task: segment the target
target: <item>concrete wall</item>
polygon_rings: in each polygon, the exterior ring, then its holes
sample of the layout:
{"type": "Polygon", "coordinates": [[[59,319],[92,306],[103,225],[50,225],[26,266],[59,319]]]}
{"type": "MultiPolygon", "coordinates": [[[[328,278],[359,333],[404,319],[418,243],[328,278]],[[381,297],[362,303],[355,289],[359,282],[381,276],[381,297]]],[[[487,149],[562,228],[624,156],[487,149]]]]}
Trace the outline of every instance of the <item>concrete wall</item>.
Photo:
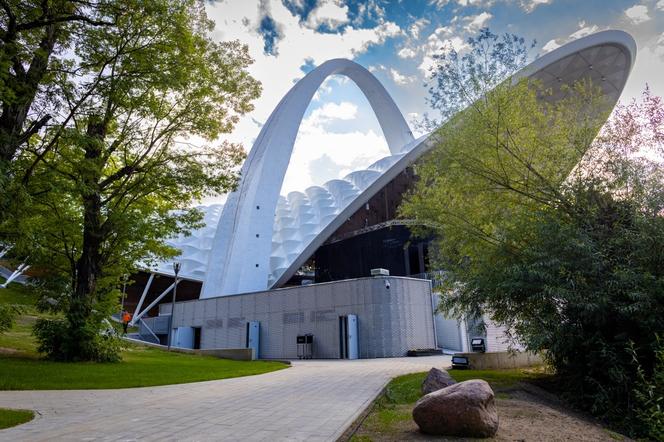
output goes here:
{"type": "MultiPolygon", "coordinates": [[[[180,353],[193,354],[205,356],[212,356],[223,359],[227,359],[244,361],[248,361],[256,359],[254,354],[253,349],[244,348],[228,349],[191,349],[187,348],[171,347],[170,351],[180,353]]],[[[158,348],[164,350],[168,349],[167,345],[162,345],[124,336],[123,339],[132,343],[149,347],[158,348]]]]}
{"type": "Polygon", "coordinates": [[[502,369],[526,367],[541,365],[545,362],[540,355],[528,352],[510,352],[504,351],[502,352],[472,353],[456,353],[455,356],[464,356],[468,358],[469,364],[469,368],[478,370],[489,369],[502,369]]]}
{"type": "Polygon", "coordinates": [[[297,358],[296,335],[310,333],[314,334],[314,358],[339,358],[339,315],[357,314],[359,324],[359,352],[361,358],[392,357],[404,356],[408,350],[422,348],[435,348],[435,342],[430,281],[400,277],[372,277],[347,280],[313,285],[182,302],[176,304],[174,327],[185,326],[201,327],[201,348],[239,348],[245,346],[245,329],[247,321],[256,320],[260,322],[260,358],[297,358]]]}
{"type": "MultiPolygon", "coordinates": [[[[465,339],[465,334],[462,329],[466,324],[461,324],[458,320],[445,317],[442,313],[437,313],[435,316],[435,325],[437,336],[437,343],[439,348],[447,350],[451,350],[459,352],[466,350],[465,339]]],[[[434,307],[437,307],[440,301],[440,294],[434,293],[433,298],[434,307]]]]}
{"type": "Polygon", "coordinates": [[[501,325],[497,324],[490,319],[488,315],[485,315],[484,320],[486,331],[486,352],[505,352],[511,350],[516,350],[520,351],[525,349],[517,342],[510,342],[510,341],[507,335],[508,329],[501,325]]]}

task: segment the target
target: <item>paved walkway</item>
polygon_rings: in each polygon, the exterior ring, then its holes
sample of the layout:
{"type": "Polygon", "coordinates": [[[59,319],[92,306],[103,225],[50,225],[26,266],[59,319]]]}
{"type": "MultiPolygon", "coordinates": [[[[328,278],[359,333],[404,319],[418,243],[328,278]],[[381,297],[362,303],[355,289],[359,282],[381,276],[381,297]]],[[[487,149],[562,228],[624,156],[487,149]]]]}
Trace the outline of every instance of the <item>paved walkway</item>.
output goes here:
{"type": "Polygon", "coordinates": [[[291,368],[266,374],[241,378],[157,387],[111,390],[33,391],[0,392],[0,407],[33,409],[40,413],[32,422],[0,432],[0,440],[22,441],[165,440],[207,441],[292,440],[336,440],[353,422],[392,377],[410,372],[425,371],[433,366],[444,367],[450,364],[450,356],[361,360],[352,361],[330,360],[294,361],[291,368]]]}

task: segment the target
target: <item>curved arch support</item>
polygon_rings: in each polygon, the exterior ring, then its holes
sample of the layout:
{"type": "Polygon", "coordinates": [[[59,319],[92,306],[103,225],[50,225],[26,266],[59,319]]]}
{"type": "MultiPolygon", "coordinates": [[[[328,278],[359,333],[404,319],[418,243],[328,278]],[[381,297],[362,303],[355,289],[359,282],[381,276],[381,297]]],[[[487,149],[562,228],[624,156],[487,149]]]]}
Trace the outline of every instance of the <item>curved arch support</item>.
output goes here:
{"type": "Polygon", "coordinates": [[[378,120],[392,155],[400,153],[404,147],[413,141],[413,135],[397,106],[380,82],[367,70],[354,62],[343,59],[333,59],[324,63],[300,80],[284,97],[272,113],[260,133],[242,168],[242,179],[238,190],[229,195],[218,225],[208,263],[208,274],[203,286],[201,298],[268,289],[269,259],[272,243],[272,235],[275,212],[280,190],[288,167],[293,147],[303,116],[315,93],[325,79],[331,75],[345,75],[355,82],[368,100],[378,120]]]}

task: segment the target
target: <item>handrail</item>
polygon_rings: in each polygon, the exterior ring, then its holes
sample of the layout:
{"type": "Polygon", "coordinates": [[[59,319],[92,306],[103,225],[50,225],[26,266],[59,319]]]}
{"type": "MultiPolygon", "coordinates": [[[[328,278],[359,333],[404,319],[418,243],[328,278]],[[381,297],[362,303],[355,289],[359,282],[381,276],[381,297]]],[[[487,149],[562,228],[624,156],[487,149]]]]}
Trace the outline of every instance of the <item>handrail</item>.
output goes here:
{"type": "MultiPolygon", "coordinates": [[[[142,318],[139,318],[139,322],[144,326],[156,341],[158,343],[160,343],[161,342],[159,338],[142,318]]],[[[139,329],[139,337],[141,334],[140,332],[141,328],[139,328],[139,329]]]]}

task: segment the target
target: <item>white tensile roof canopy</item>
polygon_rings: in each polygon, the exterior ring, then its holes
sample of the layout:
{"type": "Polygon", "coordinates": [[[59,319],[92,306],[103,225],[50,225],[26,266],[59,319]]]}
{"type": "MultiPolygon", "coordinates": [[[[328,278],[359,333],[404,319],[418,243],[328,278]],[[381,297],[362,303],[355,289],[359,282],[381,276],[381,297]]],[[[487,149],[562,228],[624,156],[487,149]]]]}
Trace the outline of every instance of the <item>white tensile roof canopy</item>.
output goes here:
{"type": "MultiPolygon", "coordinates": [[[[283,98],[264,125],[242,168],[242,180],[237,191],[229,195],[226,204],[203,207],[206,225],[189,236],[172,239],[168,242],[181,250],[182,277],[203,282],[202,298],[265,290],[284,284],[340,226],[367,201],[433,145],[428,135],[415,139],[397,106],[382,85],[368,70],[350,60],[334,59],[324,63],[301,79],[283,98]],[[347,76],[357,84],[367,98],[378,119],[392,154],[364,169],[350,173],[346,177],[285,195],[279,194],[302,118],[316,90],[327,77],[335,74],[347,76]]],[[[542,56],[522,70],[517,77],[537,78],[555,93],[547,99],[554,100],[564,97],[560,86],[588,78],[601,87],[611,106],[615,105],[625,85],[636,56],[636,45],[631,36],[625,32],[612,30],[600,32],[574,41],[542,56]]],[[[172,264],[164,262],[153,270],[157,273],[173,275],[172,264]]]]}

